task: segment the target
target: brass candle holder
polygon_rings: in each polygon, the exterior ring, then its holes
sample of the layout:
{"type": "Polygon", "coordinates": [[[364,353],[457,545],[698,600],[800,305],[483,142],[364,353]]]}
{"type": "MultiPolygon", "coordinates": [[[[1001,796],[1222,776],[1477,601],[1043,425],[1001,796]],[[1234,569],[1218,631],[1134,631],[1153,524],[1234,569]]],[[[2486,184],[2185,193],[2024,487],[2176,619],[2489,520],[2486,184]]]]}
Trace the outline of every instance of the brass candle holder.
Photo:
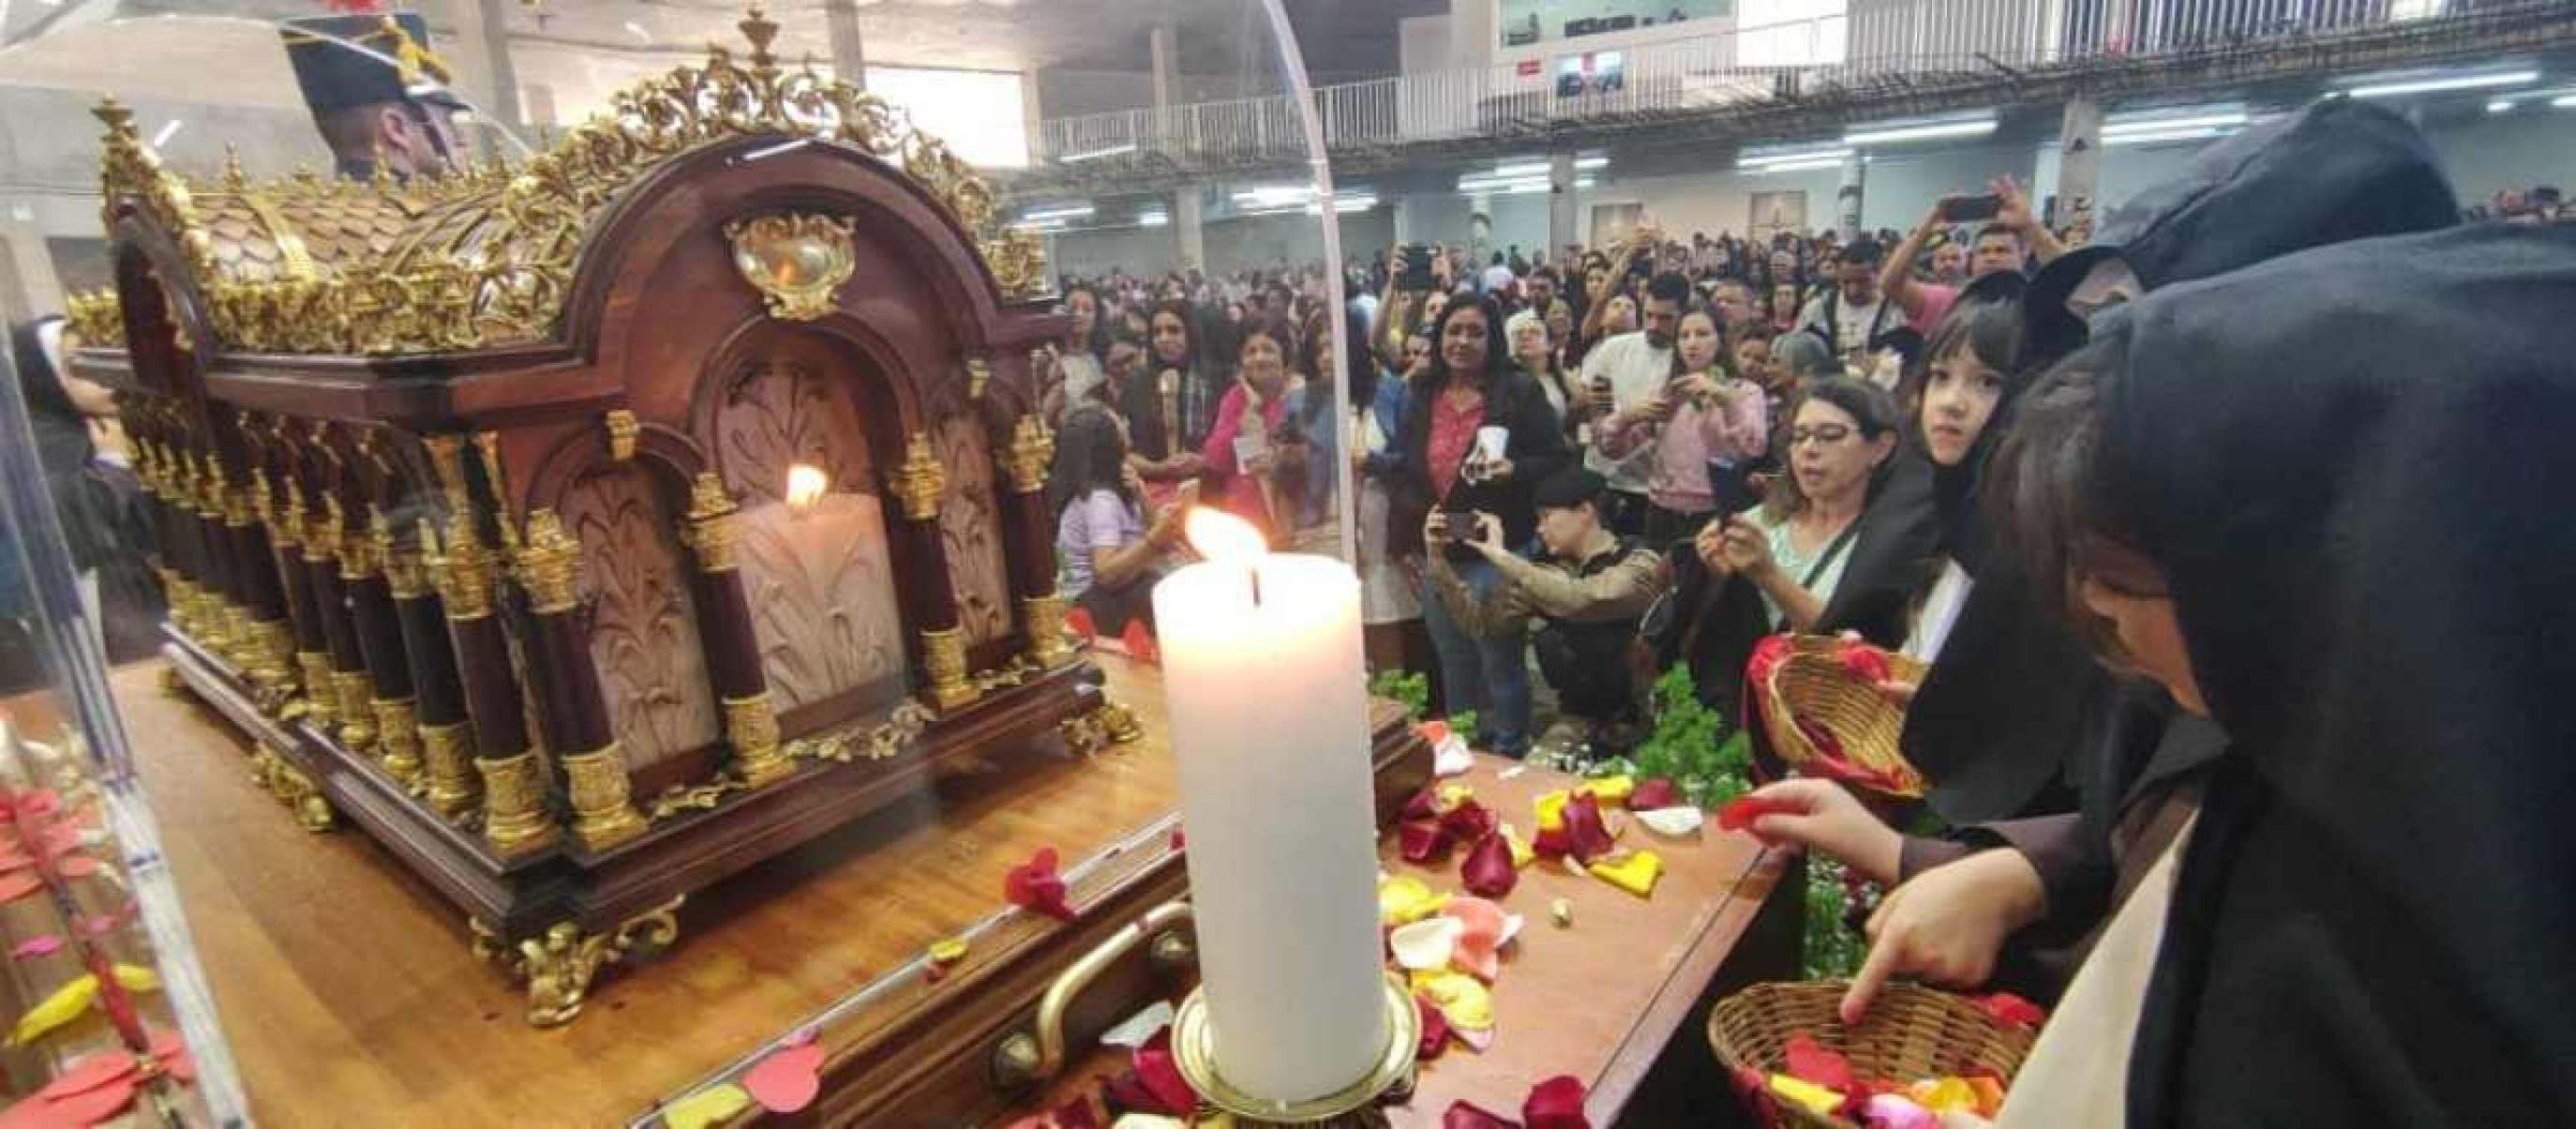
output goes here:
{"type": "Polygon", "coordinates": [[[1297,1126],[1330,1129],[1379,1129],[1389,1124],[1379,1107],[1387,1100],[1400,1100],[1412,1090],[1421,1020],[1411,993],[1404,983],[1391,975],[1386,978],[1385,1021],[1387,1044],[1365,1076],[1330,1094],[1295,1102],[1280,1102],[1250,1095],[1226,1082],[1216,1066],[1216,1034],[1202,988],[1194,989],[1177,1010],[1173,1023],[1171,1048],[1181,1074],[1204,1103],[1232,1116],[1238,1129],[1297,1126]]]}

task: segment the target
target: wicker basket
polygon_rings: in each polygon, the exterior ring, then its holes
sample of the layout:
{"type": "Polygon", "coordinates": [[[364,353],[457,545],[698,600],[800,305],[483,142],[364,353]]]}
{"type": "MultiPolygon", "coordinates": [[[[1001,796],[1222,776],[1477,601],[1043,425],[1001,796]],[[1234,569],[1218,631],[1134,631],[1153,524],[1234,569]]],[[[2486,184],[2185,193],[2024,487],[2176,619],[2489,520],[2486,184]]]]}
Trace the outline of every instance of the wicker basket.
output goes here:
{"type": "MultiPolygon", "coordinates": [[[[1837,1012],[1848,981],[1755,984],[1717,1003],[1712,1010],[1708,1032],[1714,1052],[1733,1078],[1785,1072],[1786,1043],[1800,1032],[1848,1059],[1857,1077],[1905,1080],[1993,1072],[2008,1086],[2028,1054],[2036,1034],[2032,1030],[2004,1026],[1968,998],[1904,982],[1887,984],[1860,1028],[1846,1029],[1837,1012]]],[[[1814,1114],[1793,1102],[1773,1100],[1758,1103],[1773,1125],[1849,1129],[1848,1123],[1814,1114]]]]}
{"type": "MultiPolygon", "coordinates": [[[[1788,653],[1753,690],[1760,696],[1762,722],[1775,754],[1788,766],[1898,799],[1919,799],[1925,792],[1925,779],[1899,752],[1905,711],[1874,687],[1855,677],[1842,663],[1843,640],[1818,636],[1790,636],[1788,653]],[[1875,780],[1853,778],[1852,774],[1817,770],[1819,751],[1799,723],[1800,718],[1830,733],[1840,742],[1843,759],[1875,775],[1875,780]]],[[[1919,684],[1927,670],[1925,664],[1896,652],[1885,652],[1885,659],[1893,679],[1919,684]]]]}

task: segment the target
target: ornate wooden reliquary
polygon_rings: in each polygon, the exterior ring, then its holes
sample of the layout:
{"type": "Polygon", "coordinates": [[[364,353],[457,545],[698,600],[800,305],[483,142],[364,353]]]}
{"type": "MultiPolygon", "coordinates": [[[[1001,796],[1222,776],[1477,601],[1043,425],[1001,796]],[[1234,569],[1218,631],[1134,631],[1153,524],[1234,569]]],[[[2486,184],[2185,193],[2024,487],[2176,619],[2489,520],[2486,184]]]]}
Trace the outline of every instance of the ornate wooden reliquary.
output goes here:
{"type": "Polygon", "coordinates": [[[116,388],[157,515],[173,661],[186,682],[254,736],[260,776],[309,825],[358,824],[465,911],[488,949],[528,981],[532,1020],[568,1020],[601,965],[670,939],[683,896],[843,824],[920,784],[949,756],[1060,731],[1076,746],[1118,739],[1133,728],[1065,637],[1043,490],[1052,445],[1031,390],[1030,349],[1059,335],[1032,237],[999,228],[988,188],[944,146],[862,91],[779,65],[767,48],[777,28],[754,13],[744,60],[724,52],[644,85],[531,161],[409,182],[250,181],[235,164],[205,182],[172,174],[109,101],[103,179],[117,291],[75,300],[79,370],[116,388]]]}

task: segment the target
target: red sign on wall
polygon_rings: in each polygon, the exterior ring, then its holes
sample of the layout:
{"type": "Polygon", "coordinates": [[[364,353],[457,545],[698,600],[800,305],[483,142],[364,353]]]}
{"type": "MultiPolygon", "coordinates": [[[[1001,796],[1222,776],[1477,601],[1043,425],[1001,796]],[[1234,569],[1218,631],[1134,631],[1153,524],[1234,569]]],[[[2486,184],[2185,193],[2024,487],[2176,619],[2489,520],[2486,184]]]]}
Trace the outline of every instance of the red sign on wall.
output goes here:
{"type": "Polygon", "coordinates": [[[1517,63],[1517,75],[1524,78],[1537,77],[1542,73],[1542,61],[1535,59],[1525,59],[1517,63]]]}

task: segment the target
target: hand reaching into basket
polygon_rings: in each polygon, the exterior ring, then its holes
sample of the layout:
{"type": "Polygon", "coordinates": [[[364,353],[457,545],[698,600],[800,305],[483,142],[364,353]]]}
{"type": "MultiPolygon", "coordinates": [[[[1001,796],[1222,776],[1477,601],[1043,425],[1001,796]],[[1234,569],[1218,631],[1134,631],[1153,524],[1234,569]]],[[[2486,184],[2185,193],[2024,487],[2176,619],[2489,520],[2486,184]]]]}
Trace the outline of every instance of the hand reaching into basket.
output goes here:
{"type": "Polygon", "coordinates": [[[1748,830],[1768,844],[1790,844],[1831,856],[1862,877],[1881,886],[1895,886],[1899,875],[1903,836],[1876,817],[1853,794],[1834,781],[1799,778],[1773,783],[1750,793],[1757,800],[1796,807],[1794,812],[1777,811],[1757,817],[1748,830]]]}
{"type": "Polygon", "coordinates": [[[2005,938],[2044,915],[2047,895],[2038,873],[2025,856],[2010,848],[1995,848],[1927,870],[1892,890],[1867,922],[1872,948],[1841,1002],[1840,1013],[1845,1024],[1858,1024],[1892,976],[1904,975],[1961,991],[1982,985],[1990,975],[2005,938]]]}

